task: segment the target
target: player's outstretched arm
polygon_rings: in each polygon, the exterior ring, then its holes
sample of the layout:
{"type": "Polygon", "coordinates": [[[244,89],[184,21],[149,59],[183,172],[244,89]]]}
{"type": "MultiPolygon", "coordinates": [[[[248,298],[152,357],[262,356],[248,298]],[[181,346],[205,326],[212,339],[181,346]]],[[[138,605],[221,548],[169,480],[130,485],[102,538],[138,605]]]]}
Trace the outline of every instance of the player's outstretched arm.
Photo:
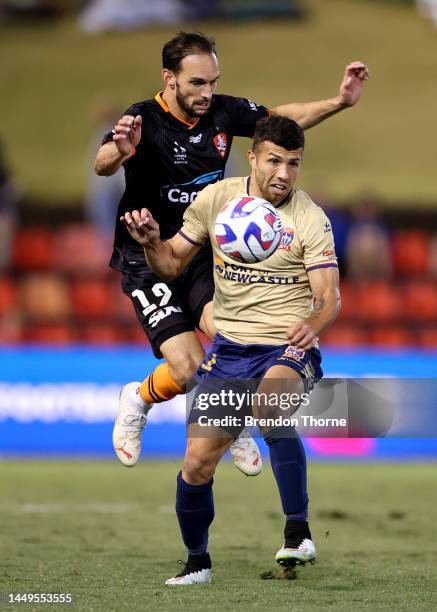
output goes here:
{"type": "Polygon", "coordinates": [[[331,267],[329,268],[319,268],[308,272],[308,276],[313,296],[313,306],[312,313],[306,320],[295,323],[286,330],[287,337],[290,345],[306,350],[312,348],[318,339],[318,335],[329,327],[337,316],[340,310],[339,276],[337,268],[331,267]]]}
{"type": "Polygon", "coordinates": [[[131,235],[144,249],[146,259],[149,266],[156,274],[165,280],[171,280],[177,277],[183,270],[195,254],[200,250],[200,246],[195,246],[177,234],[167,241],[160,240],[160,231],[159,224],[154,220],[152,214],[144,207],[141,211],[135,210],[131,212],[127,212],[120,219],[131,235]]]}
{"type": "Polygon", "coordinates": [[[126,161],[133,155],[141,139],[141,133],[142,119],[141,115],[134,116],[130,115],[124,115],[118,122],[114,128],[113,133],[113,140],[102,145],[97,154],[94,167],[96,174],[103,176],[109,176],[115,173],[121,166],[126,161]]]}
{"type": "Polygon", "coordinates": [[[359,100],[361,96],[364,83],[369,77],[369,72],[367,66],[359,61],[354,61],[346,66],[344,75],[340,86],[338,95],[329,99],[305,103],[292,103],[276,107],[271,109],[273,113],[293,119],[300,124],[303,129],[308,129],[320,123],[335,114],[344,109],[355,105],[359,100]]]}

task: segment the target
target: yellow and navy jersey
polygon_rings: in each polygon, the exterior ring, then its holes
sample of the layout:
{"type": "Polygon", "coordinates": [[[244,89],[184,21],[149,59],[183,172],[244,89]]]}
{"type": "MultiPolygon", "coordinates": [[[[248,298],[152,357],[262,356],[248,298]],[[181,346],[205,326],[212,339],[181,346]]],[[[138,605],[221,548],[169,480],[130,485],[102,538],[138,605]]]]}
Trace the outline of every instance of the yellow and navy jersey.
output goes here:
{"type": "Polygon", "coordinates": [[[223,336],[232,341],[245,344],[287,344],[285,331],[294,322],[306,319],[310,314],[312,306],[312,294],[307,273],[318,268],[337,267],[334,242],[331,225],[323,210],[313,202],[307,194],[299,189],[293,190],[289,197],[277,209],[281,218],[283,227],[280,245],[274,253],[264,261],[251,264],[237,263],[221,251],[214,236],[215,221],[219,212],[228,201],[234,198],[247,196],[249,192],[249,176],[224,180],[203,190],[185,213],[183,226],[179,233],[190,242],[201,245],[210,238],[214,257],[214,319],[218,330],[223,336]]]}
{"type": "MultiPolygon", "coordinates": [[[[190,124],[175,116],[166,105],[159,92],[156,98],[133,104],[123,114],[142,116],[142,137],[134,155],[124,163],[126,188],[119,205],[111,267],[135,274],[147,270],[143,249],[131,237],[119,219],[126,211],[147,207],[160,226],[163,240],[173,236],[181,227],[185,210],[203,188],[222,179],[234,136],[252,137],[257,120],[269,114],[267,109],[247,99],[224,95],[214,95],[211,106],[207,114],[196,119],[190,124]]],[[[104,136],[103,143],[112,140],[112,132],[104,136]]]]}

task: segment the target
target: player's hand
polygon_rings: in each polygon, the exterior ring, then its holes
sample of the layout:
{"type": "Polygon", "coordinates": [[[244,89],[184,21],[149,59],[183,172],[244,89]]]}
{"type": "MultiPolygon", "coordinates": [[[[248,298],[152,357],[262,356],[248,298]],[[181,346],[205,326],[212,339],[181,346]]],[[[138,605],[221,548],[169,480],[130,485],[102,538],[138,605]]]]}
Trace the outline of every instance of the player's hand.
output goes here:
{"type": "Polygon", "coordinates": [[[132,150],[133,149],[138,146],[141,138],[141,134],[142,118],[140,114],[135,117],[130,115],[125,115],[117,123],[114,128],[113,141],[116,145],[120,153],[124,156],[131,154],[132,150]]]}
{"type": "Polygon", "coordinates": [[[141,211],[135,210],[131,212],[126,212],[124,216],[120,217],[120,221],[124,224],[132,238],[139,242],[144,247],[152,246],[155,242],[159,241],[160,235],[160,231],[159,224],[154,220],[152,215],[147,209],[143,208],[141,211]]]}
{"type": "Polygon", "coordinates": [[[339,102],[342,107],[349,107],[355,105],[359,100],[361,96],[364,82],[369,79],[369,74],[368,67],[360,61],[354,61],[346,66],[344,76],[340,86],[339,98],[339,102]]]}
{"type": "Polygon", "coordinates": [[[311,326],[303,321],[299,321],[291,326],[285,331],[290,345],[303,350],[308,350],[312,348],[316,345],[318,338],[311,326]]]}

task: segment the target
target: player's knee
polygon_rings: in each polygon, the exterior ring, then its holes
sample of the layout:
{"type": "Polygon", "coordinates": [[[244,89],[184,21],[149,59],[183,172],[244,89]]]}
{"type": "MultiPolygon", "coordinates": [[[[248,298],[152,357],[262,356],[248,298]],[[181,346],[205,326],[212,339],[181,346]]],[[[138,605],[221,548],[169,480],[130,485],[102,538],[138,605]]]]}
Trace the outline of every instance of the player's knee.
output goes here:
{"type": "Polygon", "coordinates": [[[208,483],[214,475],[216,466],[214,462],[210,459],[198,456],[197,454],[191,453],[185,456],[182,468],[182,474],[184,481],[190,484],[199,485],[208,483]]]}
{"type": "Polygon", "coordinates": [[[200,361],[190,355],[178,355],[177,357],[168,360],[169,368],[170,373],[177,384],[184,387],[196,371],[200,364],[200,361]]]}

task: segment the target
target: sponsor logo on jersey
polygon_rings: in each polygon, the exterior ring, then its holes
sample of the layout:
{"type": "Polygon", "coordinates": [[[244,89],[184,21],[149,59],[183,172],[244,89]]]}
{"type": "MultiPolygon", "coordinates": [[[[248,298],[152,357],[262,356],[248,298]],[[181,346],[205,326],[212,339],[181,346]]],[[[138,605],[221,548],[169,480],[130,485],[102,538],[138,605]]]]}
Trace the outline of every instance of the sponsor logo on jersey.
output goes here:
{"type": "Polygon", "coordinates": [[[280,243],[278,248],[282,250],[289,251],[291,250],[291,248],[295,233],[294,229],[288,228],[283,228],[282,230],[282,234],[280,243]]]}
{"type": "Polygon", "coordinates": [[[189,139],[189,143],[195,144],[199,144],[201,141],[202,137],[202,133],[201,133],[196,136],[190,136],[189,139]]]}
{"type": "Polygon", "coordinates": [[[334,255],[335,257],[335,250],[333,249],[329,249],[331,250],[327,250],[323,251],[323,256],[326,257],[333,258],[334,255]]]}
{"type": "Polygon", "coordinates": [[[252,111],[257,111],[259,110],[259,106],[257,104],[250,100],[247,100],[248,103],[252,111]]]}
{"type": "Polygon", "coordinates": [[[299,276],[285,276],[277,274],[273,271],[267,270],[248,268],[242,265],[228,263],[221,258],[215,257],[215,270],[218,275],[224,279],[244,284],[272,284],[289,285],[299,283],[299,276]]]}
{"type": "Polygon", "coordinates": [[[223,170],[216,171],[204,174],[186,183],[172,185],[168,185],[161,187],[160,192],[161,198],[175,204],[190,204],[202,189],[209,184],[212,184],[222,179],[223,179],[223,170]]]}
{"type": "Polygon", "coordinates": [[[153,328],[158,324],[158,322],[167,317],[173,313],[181,313],[183,308],[176,306],[167,306],[157,310],[151,314],[148,321],[149,325],[153,328]]]}
{"type": "Polygon", "coordinates": [[[177,164],[186,164],[188,163],[186,157],[187,157],[186,153],[186,149],[176,141],[174,141],[174,145],[173,149],[174,155],[174,163],[177,164]]]}
{"type": "Polygon", "coordinates": [[[221,157],[224,157],[226,153],[227,149],[227,145],[228,141],[227,136],[224,132],[221,132],[215,136],[213,140],[215,146],[217,150],[221,157]]]}

